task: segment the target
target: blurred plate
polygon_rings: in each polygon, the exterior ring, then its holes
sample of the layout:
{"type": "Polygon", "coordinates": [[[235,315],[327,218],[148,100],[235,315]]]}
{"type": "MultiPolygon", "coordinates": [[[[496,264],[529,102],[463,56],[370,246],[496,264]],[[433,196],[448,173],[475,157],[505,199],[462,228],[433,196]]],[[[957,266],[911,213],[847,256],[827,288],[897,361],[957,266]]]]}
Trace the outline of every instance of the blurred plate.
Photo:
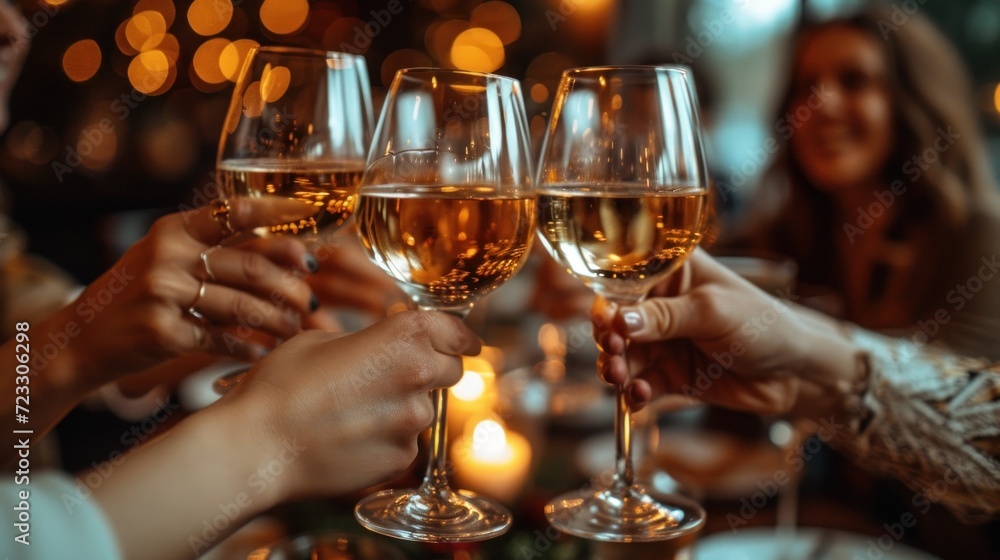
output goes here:
{"type": "Polygon", "coordinates": [[[226,360],[211,365],[189,375],[182,381],[178,388],[178,396],[181,404],[186,410],[195,411],[205,408],[220,398],[219,394],[215,389],[214,385],[217,379],[229,374],[248,369],[252,364],[247,362],[226,360]]]}
{"type": "MultiPolygon", "coordinates": [[[[763,528],[742,529],[735,533],[719,533],[698,541],[693,549],[692,560],[757,560],[787,558],[794,559],[852,560],[856,558],[878,558],[882,560],[938,560],[933,556],[900,543],[892,538],[890,546],[879,548],[878,537],[820,528],[798,528],[789,542],[783,542],[774,529],[763,528]]],[[[882,544],[887,544],[886,539],[882,537],[882,544]]]]}
{"type": "Polygon", "coordinates": [[[406,560],[404,554],[398,549],[390,545],[367,536],[336,533],[317,533],[300,536],[273,546],[262,554],[251,555],[250,560],[406,560]]]}

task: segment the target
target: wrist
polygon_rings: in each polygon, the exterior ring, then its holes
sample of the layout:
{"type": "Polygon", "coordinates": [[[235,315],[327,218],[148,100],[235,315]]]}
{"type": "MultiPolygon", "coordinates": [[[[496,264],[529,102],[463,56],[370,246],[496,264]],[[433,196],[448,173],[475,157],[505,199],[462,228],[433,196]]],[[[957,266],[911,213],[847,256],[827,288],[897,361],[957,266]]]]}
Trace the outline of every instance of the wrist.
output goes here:
{"type": "Polygon", "coordinates": [[[805,416],[816,420],[824,418],[848,419],[852,415],[857,401],[868,381],[869,371],[869,360],[867,352],[851,340],[850,336],[841,328],[809,329],[807,348],[812,349],[805,354],[800,374],[805,386],[800,393],[800,401],[796,407],[805,416]]]}
{"type": "Polygon", "coordinates": [[[87,344],[82,341],[83,330],[78,319],[72,312],[72,306],[65,306],[32,329],[31,340],[37,348],[37,358],[33,364],[33,371],[40,385],[44,385],[50,394],[62,395],[72,400],[78,400],[100,387],[93,372],[99,369],[92,361],[85,350],[87,344]]]}
{"type": "MultiPolygon", "coordinates": [[[[270,415],[265,412],[265,407],[254,407],[247,395],[231,394],[204,410],[205,420],[203,424],[212,432],[219,458],[226,464],[231,477],[238,482],[237,491],[246,494],[256,513],[262,512],[287,500],[294,492],[293,484],[296,478],[294,463],[297,456],[293,456],[287,451],[287,447],[268,420],[270,415]]],[[[243,393],[238,386],[233,393],[243,393]]]]}

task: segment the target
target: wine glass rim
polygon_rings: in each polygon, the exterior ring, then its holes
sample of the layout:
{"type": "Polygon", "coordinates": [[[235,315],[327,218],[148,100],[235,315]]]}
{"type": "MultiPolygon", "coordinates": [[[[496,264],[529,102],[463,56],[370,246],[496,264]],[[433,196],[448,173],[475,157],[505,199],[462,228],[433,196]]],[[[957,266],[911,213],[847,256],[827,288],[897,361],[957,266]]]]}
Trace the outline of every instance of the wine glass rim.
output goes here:
{"type": "Polygon", "coordinates": [[[411,67],[401,69],[397,71],[397,76],[405,76],[417,74],[425,74],[438,73],[446,75],[456,75],[465,76],[490,80],[506,81],[514,83],[520,83],[517,79],[512,77],[491,73],[454,69],[435,67],[411,67]]]}
{"type": "Polygon", "coordinates": [[[262,45],[253,48],[258,52],[307,57],[321,57],[326,59],[364,61],[364,57],[357,54],[334,51],[327,51],[316,49],[275,45],[262,45]]]}
{"type": "Polygon", "coordinates": [[[580,67],[567,69],[563,73],[563,78],[584,79],[588,79],[591,74],[616,73],[635,73],[653,75],[663,72],[670,73],[677,73],[689,75],[691,71],[689,67],[685,65],[673,64],[665,64],[661,65],[607,65],[580,67]]]}

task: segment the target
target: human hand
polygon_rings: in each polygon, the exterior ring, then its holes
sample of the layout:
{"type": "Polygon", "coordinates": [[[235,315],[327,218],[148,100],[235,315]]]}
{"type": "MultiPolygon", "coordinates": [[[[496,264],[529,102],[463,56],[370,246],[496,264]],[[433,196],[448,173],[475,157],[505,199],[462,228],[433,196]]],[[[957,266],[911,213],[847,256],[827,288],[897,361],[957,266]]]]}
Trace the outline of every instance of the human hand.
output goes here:
{"type": "Polygon", "coordinates": [[[324,306],[346,307],[366,312],[378,318],[384,317],[392,306],[408,302],[408,297],[390,277],[376,266],[366,255],[355,233],[342,231],[332,236],[323,236],[315,250],[319,268],[309,279],[309,284],[324,306]]]}
{"type": "Polygon", "coordinates": [[[607,383],[626,384],[630,404],[639,409],[655,396],[671,393],[685,395],[688,399],[767,415],[787,412],[817,418],[838,405],[858,374],[858,350],[839,332],[834,322],[816,318],[788,303],[769,296],[698,249],[685,264],[685,282],[675,290],[673,297],[654,297],[638,305],[618,309],[602,300],[596,301],[592,314],[595,338],[602,350],[598,370],[607,383]],[[627,365],[624,356],[626,336],[629,340],[627,365]],[[628,365],[637,373],[630,377],[628,365]]]}
{"type": "MultiPolygon", "coordinates": [[[[303,278],[314,267],[301,243],[288,237],[252,238],[234,245],[217,245],[226,239],[225,214],[214,215],[214,205],[186,213],[168,215],[155,222],[147,235],[130,248],[110,270],[88,286],[76,300],[47,323],[65,331],[69,343],[59,356],[80,385],[92,388],[188,352],[201,351],[247,359],[258,359],[275,340],[289,338],[301,331],[302,319],[319,305],[303,278]]],[[[232,200],[227,223],[236,232],[306,216],[313,209],[289,199],[232,200]]]]}
{"type": "Polygon", "coordinates": [[[417,435],[432,423],[433,405],[428,393],[431,389],[453,385],[462,377],[461,355],[476,355],[480,349],[480,340],[459,320],[444,314],[411,311],[399,313],[350,336],[311,330],[289,340],[256,365],[242,382],[218,404],[229,409],[228,416],[239,418],[237,424],[246,427],[268,456],[292,447],[299,454],[289,466],[291,472],[281,478],[278,501],[313,495],[333,495],[361,489],[394,477],[410,465],[417,455],[417,435]]]}

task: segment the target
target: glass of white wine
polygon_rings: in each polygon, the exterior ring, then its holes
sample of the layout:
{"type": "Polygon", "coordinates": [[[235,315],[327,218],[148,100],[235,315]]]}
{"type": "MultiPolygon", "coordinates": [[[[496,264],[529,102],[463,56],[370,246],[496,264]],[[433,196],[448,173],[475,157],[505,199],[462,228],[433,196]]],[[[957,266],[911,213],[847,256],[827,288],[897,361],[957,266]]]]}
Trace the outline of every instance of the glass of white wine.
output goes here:
{"type": "MultiPolygon", "coordinates": [[[[465,318],[475,301],[496,289],[516,273],[527,258],[534,230],[535,204],[526,117],[519,81],[489,74],[427,68],[403,69],[394,78],[378,124],[360,190],[357,222],[361,240],[370,258],[399,284],[421,311],[444,311],[465,318]]],[[[511,524],[511,515],[503,506],[467,491],[452,491],[447,480],[446,435],[447,388],[432,391],[436,413],[430,437],[430,458],[422,485],[418,489],[381,491],[358,502],[355,511],[358,521],[370,530],[398,538],[429,542],[467,542],[487,539],[505,533],[511,524]]]]}
{"type": "Polygon", "coordinates": [[[267,228],[257,234],[286,234],[299,236],[308,246],[317,243],[317,234],[327,235],[344,225],[353,214],[357,203],[357,188],[362,175],[373,126],[373,113],[366,64],[363,57],[351,54],[284,47],[256,47],[249,52],[234,89],[219,145],[217,171],[222,196],[226,198],[278,196],[298,200],[316,207],[316,213],[304,219],[267,228]]]}
{"type": "MultiPolygon", "coordinates": [[[[543,145],[538,178],[538,232],[546,249],[560,265],[610,302],[624,306],[642,301],[652,288],[680,266],[700,241],[708,217],[708,180],[703,153],[696,96],[690,73],[682,67],[617,66],[568,69],[561,78],[543,145]]],[[[665,496],[658,502],[634,478],[631,453],[631,420],[625,392],[618,387],[615,426],[616,453],[615,474],[611,487],[565,494],[546,505],[546,518],[560,531],[590,539],[615,542],[645,542],[676,538],[698,530],[705,522],[705,511],[696,503],[677,495],[665,496]]]]}

